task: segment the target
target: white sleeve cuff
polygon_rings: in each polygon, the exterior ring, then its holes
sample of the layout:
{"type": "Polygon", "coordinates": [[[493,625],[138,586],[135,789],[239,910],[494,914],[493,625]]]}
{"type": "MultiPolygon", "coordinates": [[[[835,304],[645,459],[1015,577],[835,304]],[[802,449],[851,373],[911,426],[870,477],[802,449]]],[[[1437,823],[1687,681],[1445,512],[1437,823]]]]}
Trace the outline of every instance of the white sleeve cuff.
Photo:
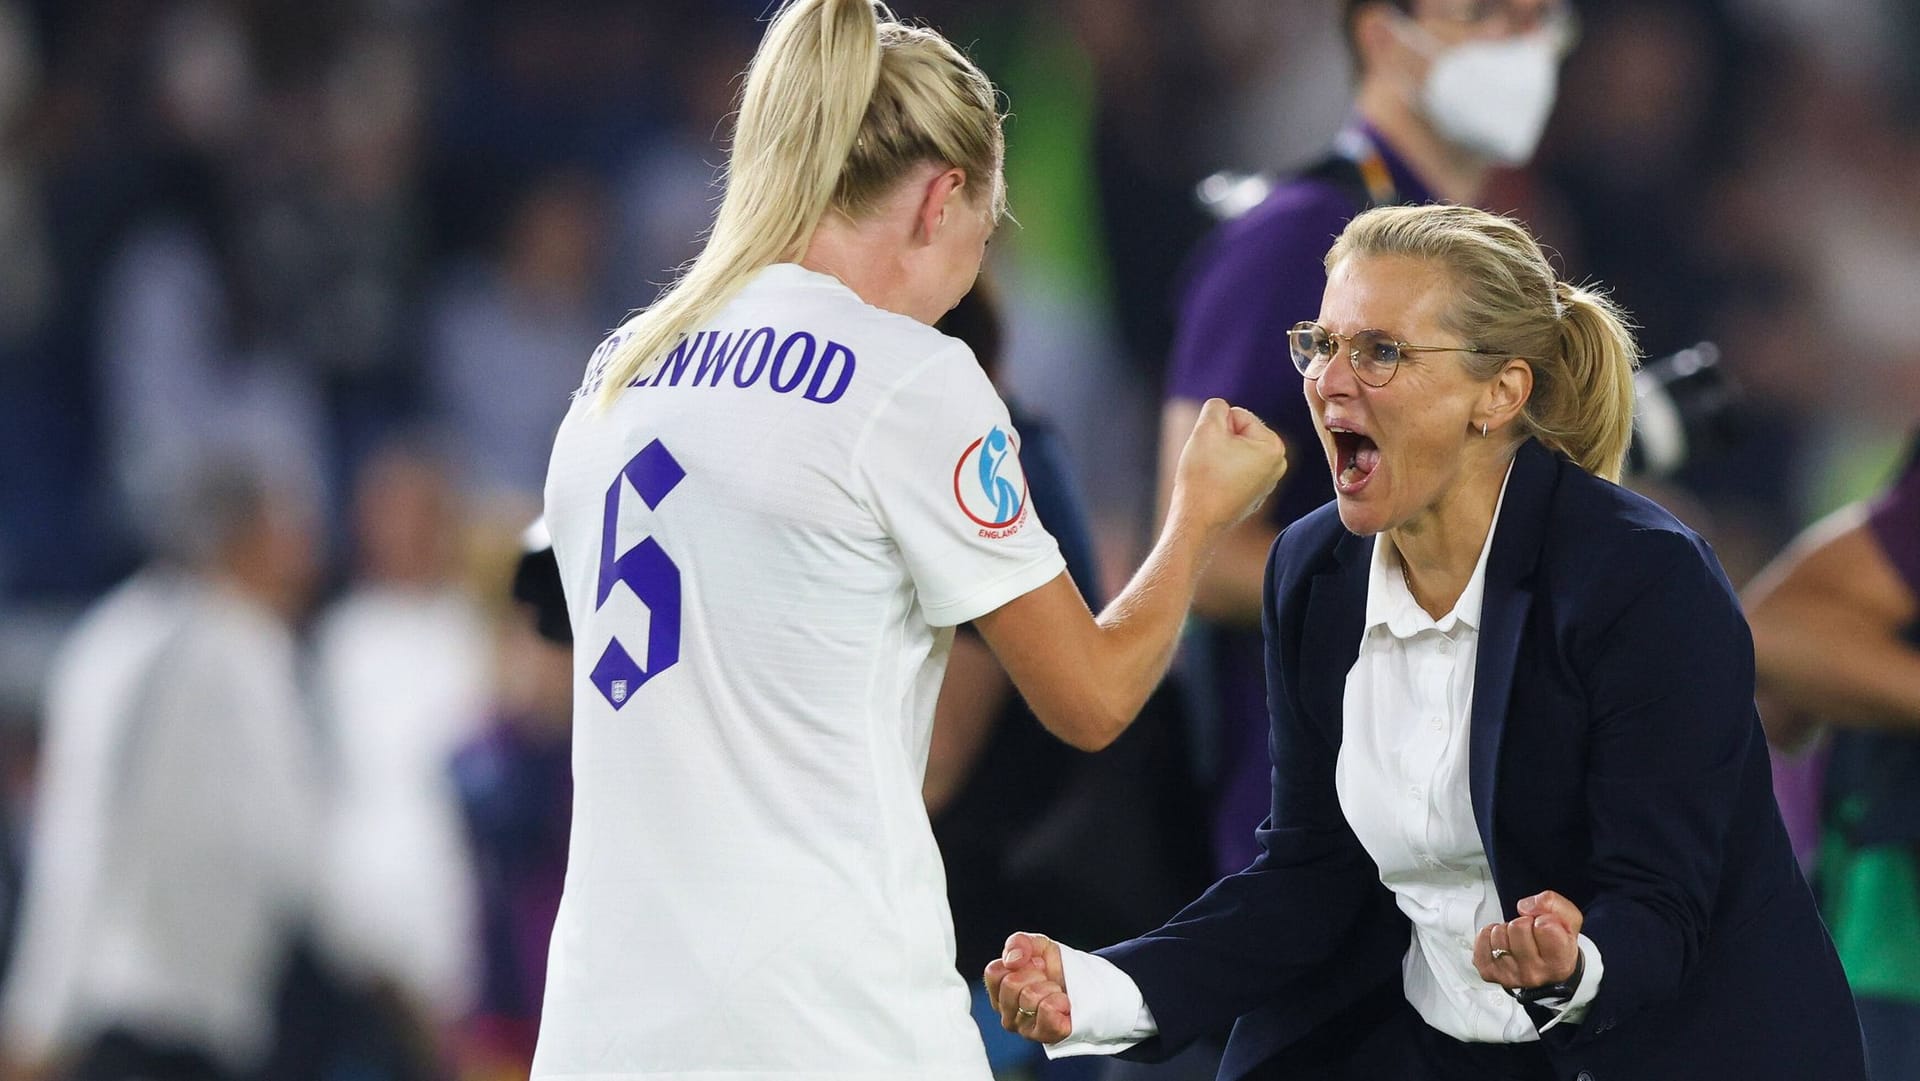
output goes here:
{"type": "Polygon", "coordinates": [[[1582,933],[1578,938],[1578,944],[1583,960],[1583,970],[1581,980],[1574,993],[1564,1004],[1542,1001],[1541,1005],[1556,1009],[1556,1015],[1539,1030],[1543,1032],[1561,1023],[1578,1024],[1585,1020],[1591,1003],[1597,995],[1604,970],[1604,966],[1597,946],[1582,933]]]}
{"type": "Polygon", "coordinates": [[[1061,945],[1063,980],[1069,997],[1073,1028],[1070,1036],[1044,1047],[1048,1058],[1117,1053],[1157,1034],[1157,1025],[1136,983],[1125,972],[1105,958],[1061,945]]]}

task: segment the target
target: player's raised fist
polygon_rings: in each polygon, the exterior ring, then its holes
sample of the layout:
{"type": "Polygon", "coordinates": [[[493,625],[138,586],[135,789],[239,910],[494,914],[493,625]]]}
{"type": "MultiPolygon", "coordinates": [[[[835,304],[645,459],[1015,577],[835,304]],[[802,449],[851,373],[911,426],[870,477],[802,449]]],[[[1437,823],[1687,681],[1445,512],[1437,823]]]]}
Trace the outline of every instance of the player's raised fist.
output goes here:
{"type": "Polygon", "coordinates": [[[1251,514],[1269,494],[1287,470],[1285,443],[1251,412],[1216,398],[1205,401],[1181,455],[1172,496],[1172,511],[1204,528],[1221,529],[1232,525],[1251,514]]]}

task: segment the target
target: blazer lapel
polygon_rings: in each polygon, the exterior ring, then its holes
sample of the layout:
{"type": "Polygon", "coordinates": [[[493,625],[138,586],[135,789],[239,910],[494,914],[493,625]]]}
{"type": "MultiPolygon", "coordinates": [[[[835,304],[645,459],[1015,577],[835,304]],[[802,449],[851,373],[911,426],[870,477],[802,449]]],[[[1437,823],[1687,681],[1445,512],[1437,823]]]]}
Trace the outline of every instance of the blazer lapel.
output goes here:
{"type": "Polygon", "coordinates": [[[1533,594],[1531,580],[1543,540],[1546,515],[1561,464],[1552,453],[1530,439],[1517,453],[1508,482],[1488,563],[1478,648],[1470,728],[1470,789],[1477,827],[1496,882],[1498,875],[1494,829],[1498,783],[1496,768],[1505,727],[1521,639],[1533,594]]]}
{"type": "Polygon", "coordinates": [[[1374,538],[1344,533],[1333,549],[1334,564],[1311,580],[1304,622],[1299,625],[1300,644],[1295,669],[1301,690],[1301,702],[1309,717],[1321,727],[1333,748],[1341,745],[1343,730],[1343,706],[1347,676],[1356,661],[1364,627],[1369,565],[1374,538]]]}

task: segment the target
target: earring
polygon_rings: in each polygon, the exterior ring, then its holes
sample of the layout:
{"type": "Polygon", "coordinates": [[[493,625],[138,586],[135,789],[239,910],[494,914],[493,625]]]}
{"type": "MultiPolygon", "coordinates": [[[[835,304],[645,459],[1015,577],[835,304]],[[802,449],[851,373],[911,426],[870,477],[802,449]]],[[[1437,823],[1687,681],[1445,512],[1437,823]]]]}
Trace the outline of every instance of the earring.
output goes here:
{"type": "Polygon", "coordinates": [[[1483,439],[1488,436],[1488,425],[1484,420],[1481,426],[1483,439]]]}

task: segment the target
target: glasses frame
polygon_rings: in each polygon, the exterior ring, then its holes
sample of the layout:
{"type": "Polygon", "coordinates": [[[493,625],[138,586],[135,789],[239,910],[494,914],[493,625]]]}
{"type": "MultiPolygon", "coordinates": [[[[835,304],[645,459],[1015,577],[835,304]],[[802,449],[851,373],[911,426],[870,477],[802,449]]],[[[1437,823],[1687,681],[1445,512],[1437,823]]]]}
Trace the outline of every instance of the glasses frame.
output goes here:
{"type": "Polygon", "coordinates": [[[1309,319],[1296,324],[1287,334],[1289,357],[1303,378],[1316,379],[1324,374],[1331,359],[1321,365],[1318,372],[1311,371],[1315,364],[1315,358],[1303,356],[1294,346],[1295,335],[1305,331],[1318,331],[1335,345],[1335,355],[1345,353],[1356,378],[1364,385],[1377,389],[1387,386],[1402,365],[1396,360],[1384,380],[1376,383],[1368,379],[1362,370],[1358,347],[1352,344],[1360,335],[1378,334],[1402,354],[1445,352],[1460,352],[1492,356],[1512,356],[1516,359],[1535,360],[1504,351],[1477,347],[1420,345],[1397,340],[1390,333],[1378,328],[1366,328],[1349,335],[1340,335],[1309,319]]]}

